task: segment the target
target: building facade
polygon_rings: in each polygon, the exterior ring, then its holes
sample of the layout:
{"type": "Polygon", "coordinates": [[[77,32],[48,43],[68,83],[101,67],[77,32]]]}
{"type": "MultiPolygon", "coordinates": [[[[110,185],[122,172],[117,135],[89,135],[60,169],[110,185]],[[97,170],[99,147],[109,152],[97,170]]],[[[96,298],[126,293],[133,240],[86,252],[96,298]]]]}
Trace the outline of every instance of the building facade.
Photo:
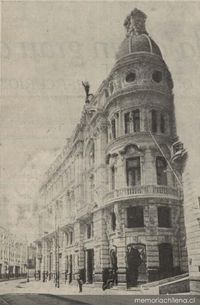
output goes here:
{"type": "Polygon", "coordinates": [[[6,229],[2,227],[0,227],[0,279],[5,279],[5,278],[9,279],[9,278],[21,276],[26,274],[27,256],[27,245],[26,241],[20,240],[6,229]]]}
{"type": "Polygon", "coordinates": [[[191,173],[191,168],[189,163],[183,176],[184,188],[184,200],[186,231],[186,238],[188,253],[189,270],[190,286],[190,290],[192,294],[200,294],[200,200],[199,185],[200,181],[199,177],[194,179],[191,173]]]}
{"type": "Polygon", "coordinates": [[[89,85],[85,82],[86,96],[86,103],[83,109],[81,119],[74,132],[61,153],[49,169],[44,182],[40,189],[38,203],[39,236],[36,241],[37,247],[36,269],[45,276],[63,279],[71,283],[79,272],[86,283],[101,282],[106,271],[109,267],[114,274],[116,283],[133,286],[132,269],[134,262],[134,253],[138,254],[141,260],[138,266],[138,282],[147,282],[187,272],[187,253],[185,245],[185,233],[182,190],[179,184],[181,177],[180,171],[174,169],[170,162],[172,155],[171,147],[177,137],[174,107],[173,82],[169,71],[158,46],[150,37],[145,28],[146,15],[135,8],[125,21],[126,36],[120,46],[113,69],[94,95],[89,95],[89,85]]]}

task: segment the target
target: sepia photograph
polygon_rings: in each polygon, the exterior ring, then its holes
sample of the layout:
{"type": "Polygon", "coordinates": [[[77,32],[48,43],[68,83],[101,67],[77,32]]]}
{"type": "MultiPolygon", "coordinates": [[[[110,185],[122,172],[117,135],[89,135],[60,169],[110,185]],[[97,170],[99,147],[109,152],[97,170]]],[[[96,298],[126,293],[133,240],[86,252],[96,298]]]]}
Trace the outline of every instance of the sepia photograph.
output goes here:
{"type": "Polygon", "coordinates": [[[0,0],[1,17],[0,52],[1,69],[0,86],[1,90],[0,119],[0,305],[105,305],[164,304],[200,304],[200,46],[200,1],[105,1],[31,0],[0,0]]]}

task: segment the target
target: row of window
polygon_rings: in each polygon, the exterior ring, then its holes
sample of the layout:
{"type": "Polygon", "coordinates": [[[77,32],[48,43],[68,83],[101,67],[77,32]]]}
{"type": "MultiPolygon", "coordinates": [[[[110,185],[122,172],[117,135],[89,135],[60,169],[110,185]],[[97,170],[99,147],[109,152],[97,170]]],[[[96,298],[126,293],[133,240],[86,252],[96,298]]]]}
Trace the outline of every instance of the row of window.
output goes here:
{"type": "MultiPolygon", "coordinates": [[[[145,208],[136,206],[137,207],[128,207],[127,210],[127,228],[133,228],[144,227],[144,209],[145,208]]],[[[159,207],[157,208],[158,220],[158,227],[169,228],[172,226],[171,213],[171,208],[167,207],[159,207]]],[[[87,239],[89,239],[93,237],[93,227],[92,223],[88,223],[86,226],[86,235],[87,239]]],[[[116,216],[114,212],[111,215],[111,227],[114,232],[116,229],[116,216]]],[[[73,233],[71,230],[67,235],[67,244],[70,245],[73,243],[73,233]]]]}
{"type": "MultiPolygon", "coordinates": [[[[125,82],[128,84],[135,82],[137,79],[137,73],[135,71],[131,71],[130,73],[129,71],[125,77],[125,82]]],[[[162,72],[158,70],[156,70],[152,72],[152,76],[151,76],[153,81],[157,83],[160,83],[162,81],[163,77],[162,72]]],[[[109,95],[113,94],[115,87],[113,81],[110,81],[108,88],[103,92],[105,92],[105,96],[106,98],[110,96],[109,95]]]]}
{"type": "MultiPolygon", "coordinates": [[[[88,223],[87,225],[86,223],[86,229],[85,234],[86,232],[86,238],[89,239],[93,237],[93,225],[92,223],[88,223]]],[[[66,233],[67,239],[67,245],[72,245],[74,240],[73,231],[70,231],[67,235],[66,233]]]]}
{"type": "MultiPolygon", "coordinates": [[[[140,157],[136,157],[134,158],[130,158],[126,160],[126,176],[127,186],[133,186],[140,185],[141,183],[141,174],[140,157]]],[[[156,166],[157,184],[160,185],[167,185],[167,165],[166,160],[162,157],[156,157],[156,166]]],[[[116,180],[116,169],[113,165],[111,168],[111,188],[115,190],[116,180]]]]}
{"type": "MultiPolygon", "coordinates": [[[[140,227],[144,227],[144,211],[143,207],[128,207],[127,210],[127,228],[133,228],[140,227]]],[[[157,208],[158,218],[158,227],[169,228],[172,226],[171,215],[171,208],[167,207],[159,207],[157,208]]]]}
{"type": "MultiPolygon", "coordinates": [[[[141,120],[140,115],[140,111],[141,110],[137,109],[136,110],[128,112],[124,114],[124,134],[127,134],[135,132],[140,132],[140,122],[141,120]]],[[[166,122],[166,118],[165,114],[161,113],[156,110],[152,110],[151,113],[151,130],[154,134],[160,130],[161,133],[166,133],[167,129],[166,122]]],[[[119,124],[119,113],[116,113],[112,119],[111,120],[111,127],[112,139],[116,139],[118,135],[117,133],[119,124]]]]}

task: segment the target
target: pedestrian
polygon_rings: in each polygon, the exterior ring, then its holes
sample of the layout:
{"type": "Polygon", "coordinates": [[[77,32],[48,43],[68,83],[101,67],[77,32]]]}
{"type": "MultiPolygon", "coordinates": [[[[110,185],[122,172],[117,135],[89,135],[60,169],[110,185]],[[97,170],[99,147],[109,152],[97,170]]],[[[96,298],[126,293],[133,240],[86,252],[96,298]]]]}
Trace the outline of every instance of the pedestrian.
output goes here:
{"type": "Polygon", "coordinates": [[[82,291],[83,282],[80,276],[80,274],[78,274],[77,279],[78,284],[79,288],[79,292],[83,292],[82,291]]]}

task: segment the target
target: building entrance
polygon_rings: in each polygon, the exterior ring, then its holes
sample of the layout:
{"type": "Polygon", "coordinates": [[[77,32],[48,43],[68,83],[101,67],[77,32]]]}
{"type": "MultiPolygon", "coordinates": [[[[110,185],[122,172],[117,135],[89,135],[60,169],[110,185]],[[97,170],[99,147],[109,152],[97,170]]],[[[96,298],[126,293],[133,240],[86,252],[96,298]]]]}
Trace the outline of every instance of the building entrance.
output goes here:
{"type": "Polygon", "coordinates": [[[171,244],[167,243],[163,243],[159,245],[159,255],[160,273],[160,278],[166,278],[172,276],[173,276],[173,252],[171,244]]]}
{"type": "Polygon", "coordinates": [[[89,249],[87,250],[86,251],[86,277],[87,283],[93,283],[93,277],[94,261],[94,251],[93,249],[89,249]]]}
{"type": "Polygon", "coordinates": [[[132,287],[137,286],[138,282],[146,282],[147,280],[146,258],[146,249],[145,245],[141,244],[131,244],[127,245],[127,287],[132,287]]]}
{"type": "Polygon", "coordinates": [[[20,274],[20,267],[19,266],[15,266],[15,275],[17,278],[20,274]]]}

